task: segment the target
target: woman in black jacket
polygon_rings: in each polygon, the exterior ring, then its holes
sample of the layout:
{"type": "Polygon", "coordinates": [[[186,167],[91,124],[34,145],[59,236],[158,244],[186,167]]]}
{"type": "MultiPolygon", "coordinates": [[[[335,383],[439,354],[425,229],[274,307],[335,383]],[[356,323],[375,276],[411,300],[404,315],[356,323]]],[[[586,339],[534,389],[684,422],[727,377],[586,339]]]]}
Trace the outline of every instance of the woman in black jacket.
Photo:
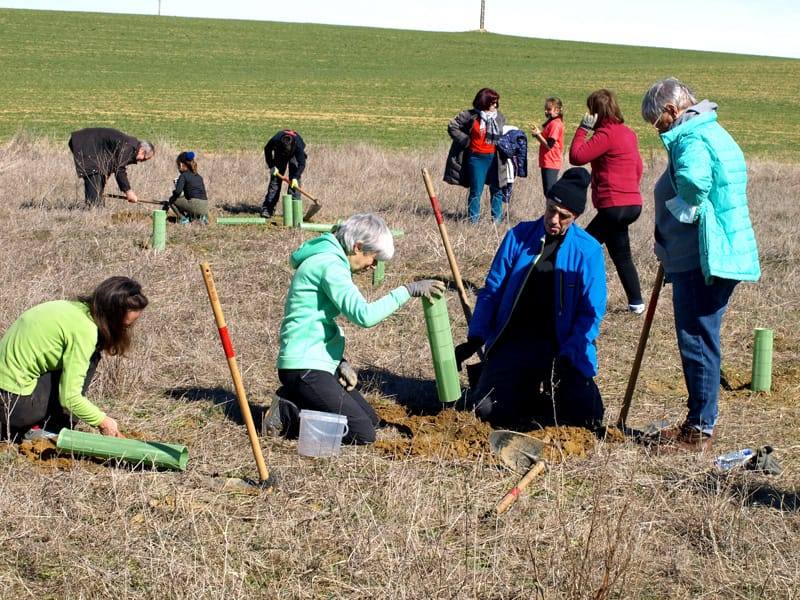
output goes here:
{"type": "Polygon", "coordinates": [[[167,207],[171,207],[178,217],[181,224],[186,224],[196,220],[204,224],[208,224],[208,199],[203,179],[197,172],[197,166],[194,152],[188,151],[179,153],[175,161],[179,171],[179,176],[175,181],[175,187],[167,203],[167,207]]]}
{"type": "Polygon", "coordinates": [[[498,161],[496,144],[502,133],[507,120],[499,111],[499,94],[491,88],[481,88],[473,99],[473,108],[463,111],[450,121],[447,132],[453,140],[447,161],[444,178],[445,182],[469,187],[467,202],[470,223],[477,223],[480,217],[480,202],[484,186],[488,184],[490,188],[492,217],[495,222],[501,222],[503,211],[503,194],[498,181],[498,161]]]}

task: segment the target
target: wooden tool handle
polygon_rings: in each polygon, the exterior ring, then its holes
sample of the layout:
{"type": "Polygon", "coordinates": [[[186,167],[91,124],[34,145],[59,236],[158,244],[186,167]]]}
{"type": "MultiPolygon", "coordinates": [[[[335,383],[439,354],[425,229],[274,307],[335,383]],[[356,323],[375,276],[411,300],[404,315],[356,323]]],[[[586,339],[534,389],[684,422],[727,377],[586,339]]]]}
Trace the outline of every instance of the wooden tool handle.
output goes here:
{"type": "Polygon", "coordinates": [[[544,461],[537,461],[520,480],[515,487],[510,490],[498,503],[495,508],[495,514],[500,515],[507,511],[510,507],[518,498],[521,493],[536,477],[544,471],[546,466],[544,461]]]}
{"type": "Polygon", "coordinates": [[[424,182],[434,213],[454,280],[465,317],[468,325],[472,317],[472,312],[463,283],[458,265],[455,258],[441,211],[441,208],[428,172],[426,168],[422,168],[422,174],[424,182]]]}
{"type": "Polygon", "coordinates": [[[219,332],[221,341],[227,360],[234,385],[240,410],[243,417],[261,481],[265,482],[269,479],[269,475],[260,446],[249,406],[227,327],[217,293],[209,263],[201,263],[200,267],[219,332]]]}
{"type": "Polygon", "coordinates": [[[640,336],[635,357],[625,393],[621,410],[617,421],[617,425],[620,429],[624,429],[632,400],[646,347],[654,317],[660,293],[664,280],[664,272],[662,264],[659,262],[654,285],[650,298],[640,336]]]}
{"type": "MultiPolygon", "coordinates": [[[[313,196],[305,191],[300,187],[296,188],[300,194],[305,196],[309,199],[316,204],[320,204],[318,200],[313,196]]],[[[280,173],[277,173],[276,176],[283,181],[289,185],[291,184],[291,180],[287,177],[280,173]]]]}
{"type": "MultiPolygon", "coordinates": [[[[126,199],[127,201],[127,196],[121,194],[105,193],[102,196],[106,197],[118,199],[126,199]]],[[[158,205],[163,205],[164,203],[159,201],[143,200],[141,199],[134,203],[140,203],[158,205]]]]}

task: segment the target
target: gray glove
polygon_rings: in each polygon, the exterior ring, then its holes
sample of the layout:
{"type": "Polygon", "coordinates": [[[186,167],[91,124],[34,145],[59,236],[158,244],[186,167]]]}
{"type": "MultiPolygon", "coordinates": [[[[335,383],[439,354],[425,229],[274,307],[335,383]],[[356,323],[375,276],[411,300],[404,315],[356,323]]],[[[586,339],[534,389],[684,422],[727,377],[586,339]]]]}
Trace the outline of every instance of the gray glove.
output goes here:
{"type": "Polygon", "coordinates": [[[586,113],[581,120],[580,127],[584,128],[588,130],[593,130],[598,119],[598,114],[592,114],[586,113]]]}
{"type": "Polygon", "coordinates": [[[421,280],[412,282],[404,285],[412,297],[424,297],[429,300],[438,299],[444,295],[446,287],[442,281],[429,279],[430,280],[421,280]]]}
{"type": "Polygon", "coordinates": [[[745,465],[745,469],[760,471],[767,474],[776,475],[780,475],[782,471],[781,467],[773,453],[773,448],[769,446],[764,446],[757,451],[755,456],[750,459],[745,465]]]}
{"type": "Polygon", "coordinates": [[[358,382],[357,372],[354,370],[346,360],[341,360],[337,369],[336,374],[337,374],[339,383],[344,387],[346,391],[350,391],[354,389],[358,382]]]}

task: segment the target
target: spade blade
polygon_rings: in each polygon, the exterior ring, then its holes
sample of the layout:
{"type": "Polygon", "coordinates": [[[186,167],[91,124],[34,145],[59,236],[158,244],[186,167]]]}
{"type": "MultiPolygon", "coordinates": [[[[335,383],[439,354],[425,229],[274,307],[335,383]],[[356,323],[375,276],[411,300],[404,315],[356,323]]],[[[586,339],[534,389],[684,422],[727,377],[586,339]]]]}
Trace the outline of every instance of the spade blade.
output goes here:
{"type": "Polygon", "coordinates": [[[543,442],[523,433],[505,430],[492,431],[489,437],[489,442],[492,453],[500,459],[511,470],[521,474],[526,473],[537,461],[542,460],[542,453],[545,446],[543,442]]]}
{"type": "Polygon", "coordinates": [[[310,222],[313,217],[322,209],[322,205],[318,203],[314,203],[307,211],[303,218],[304,222],[310,222]]]}

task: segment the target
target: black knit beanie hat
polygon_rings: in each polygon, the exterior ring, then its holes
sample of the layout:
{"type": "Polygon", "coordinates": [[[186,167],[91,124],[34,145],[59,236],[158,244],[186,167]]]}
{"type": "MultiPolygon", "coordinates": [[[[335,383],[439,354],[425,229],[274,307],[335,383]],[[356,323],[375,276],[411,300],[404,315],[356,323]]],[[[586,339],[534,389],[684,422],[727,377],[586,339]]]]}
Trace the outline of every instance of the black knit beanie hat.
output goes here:
{"type": "Polygon", "coordinates": [[[574,167],[567,170],[555,184],[553,184],[547,193],[547,198],[553,201],[579,216],[585,211],[587,190],[590,182],[590,174],[586,169],[579,167],[574,167]]]}

